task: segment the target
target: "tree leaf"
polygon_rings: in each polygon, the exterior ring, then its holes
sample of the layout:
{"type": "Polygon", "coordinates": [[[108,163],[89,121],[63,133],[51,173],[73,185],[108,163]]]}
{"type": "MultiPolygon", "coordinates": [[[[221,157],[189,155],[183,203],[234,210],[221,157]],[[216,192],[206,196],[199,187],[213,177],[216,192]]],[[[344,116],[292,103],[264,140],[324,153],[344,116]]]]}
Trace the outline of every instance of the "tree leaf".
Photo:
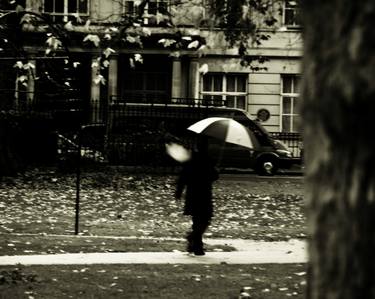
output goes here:
{"type": "Polygon", "coordinates": [[[88,34],[83,40],[84,42],[89,41],[93,43],[96,47],[98,47],[100,43],[100,37],[98,35],[94,34],[88,34]]]}
{"type": "Polygon", "coordinates": [[[94,78],[94,83],[98,85],[98,84],[102,83],[101,84],[105,85],[106,81],[103,75],[99,74],[94,78]]]}
{"type": "Polygon", "coordinates": [[[194,41],[190,43],[189,43],[188,47],[189,49],[193,48],[197,48],[199,45],[199,41],[196,40],[194,41]]]}
{"type": "Polygon", "coordinates": [[[128,35],[126,38],[126,41],[130,43],[136,43],[136,39],[132,36],[128,35]]]}
{"type": "Polygon", "coordinates": [[[141,54],[134,54],[134,57],[135,61],[142,63],[143,63],[143,58],[141,54]]]}
{"type": "Polygon", "coordinates": [[[150,29],[146,27],[142,27],[142,31],[145,36],[151,36],[151,30],[150,29]]]}
{"type": "Polygon", "coordinates": [[[209,68],[207,64],[203,64],[199,69],[199,72],[203,74],[206,74],[208,72],[209,68]]]}
{"type": "Polygon", "coordinates": [[[116,51],[109,47],[107,47],[103,52],[104,56],[107,58],[113,53],[117,52],[116,51]]]}
{"type": "Polygon", "coordinates": [[[22,61],[17,61],[14,65],[13,67],[16,68],[22,69],[23,68],[23,64],[22,61]]]}
{"type": "Polygon", "coordinates": [[[67,22],[64,26],[65,29],[69,31],[73,31],[74,29],[74,25],[73,27],[72,21],[68,21],[70,22],[67,22]]]}
{"type": "Polygon", "coordinates": [[[157,42],[162,44],[165,46],[163,47],[168,47],[176,43],[176,40],[174,39],[168,39],[165,38],[161,39],[157,42]]]}

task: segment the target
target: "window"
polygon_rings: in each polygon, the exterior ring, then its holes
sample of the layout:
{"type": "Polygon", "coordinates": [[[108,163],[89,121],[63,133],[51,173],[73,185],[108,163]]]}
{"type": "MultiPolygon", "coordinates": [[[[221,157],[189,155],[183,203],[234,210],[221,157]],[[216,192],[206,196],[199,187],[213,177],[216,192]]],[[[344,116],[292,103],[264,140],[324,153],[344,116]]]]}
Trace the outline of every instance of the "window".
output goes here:
{"type": "Polygon", "coordinates": [[[287,0],[284,2],[283,13],[283,22],[286,27],[291,28],[296,27],[300,27],[300,14],[298,5],[297,1],[287,0]]]}
{"type": "Polygon", "coordinates": [[[201,90],[201,94],[205,104],[216,105],[246,109],[247,83],[247,74],[228,74],[212,73],[208,73],[203,76],[203,82],[201,90]]]}
{"type": "Polygon", "coordinates": [[[44,0],[44,12],[49,14],[53,16],[53,21],[61,21],[66,22],[72,19],[74,20],[79,16],[87,16],[89,12],[88,4],[89,0],[44,0]]]}
{"type": "Polygon", "coordinates": [[[169,91],[169,80],[168,73],[164,72],[139,72],[135,71],[129,76],[125,76],[125,80],[123,82],[123,97],[127,102],[146,103],[162,103],[170,98],[169,91]]]}
{"type": "Polygon", "coordinates": [[[137,65],[134,69],[129,66],[129,56],[125,55],[121,57],[121,70],[119,80],[119,85],[121,98],[117,100],[133,103],[165,103],[171,100],[171,72],[172,68],[171,63],[171,59],[166,55],[143,55],[143,64],[137,65]]]}
{"type": "Polygon", "coordinates": [[[297,132],[299,127],[300,118],[298,114],[297,107],[298,100],[300,91],[300,76],[296,75],[282,75],[281,100],[281,130],[284,132],[297,132]]]}
{"type": "Polygon", "coordinates": [[[140,14],[144,17],[142,22],[146,25],[158,24],[163,23],[162,19],[157,22],[156,18],[157,14],[167,15],[168,9],[168,2],[170,1],[164,0],[150,0],[145,6],[142,13],[136,5],[135,5],[134,1],[130,1],[124,0],[124,12],[126,17],[128,17],[137,19],[139,14],[140,14]]]}

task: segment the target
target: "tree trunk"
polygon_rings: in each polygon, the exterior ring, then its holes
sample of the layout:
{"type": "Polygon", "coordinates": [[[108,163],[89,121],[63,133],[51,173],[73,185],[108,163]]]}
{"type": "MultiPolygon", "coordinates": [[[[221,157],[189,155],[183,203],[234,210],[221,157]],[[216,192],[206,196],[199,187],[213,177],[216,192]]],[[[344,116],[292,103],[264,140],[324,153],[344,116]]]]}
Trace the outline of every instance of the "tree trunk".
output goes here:
{"type": "Polygon", "coordinates": [[[306,194],[308,209],[308,226],[311,239],[309,243],[310,264],[307,299],[327,298],[375,298],[375,207],[375,141],[373,128],[375,111],[375,0],[354,1],[348,0],[301,0],[304,25],[304,83],[301,110],[303,125],[306,160],[306,194]]]}

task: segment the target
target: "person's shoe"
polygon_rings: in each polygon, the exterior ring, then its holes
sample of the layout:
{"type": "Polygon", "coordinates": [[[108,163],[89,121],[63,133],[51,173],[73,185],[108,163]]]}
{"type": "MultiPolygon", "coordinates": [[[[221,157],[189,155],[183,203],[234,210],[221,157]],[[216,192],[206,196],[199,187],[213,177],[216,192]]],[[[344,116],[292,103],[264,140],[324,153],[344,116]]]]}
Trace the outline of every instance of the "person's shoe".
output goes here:
{"type": "Polygon", "coordinates": [[[192,253],[194,252],[194,248],[193,241],[191,237],[191,236],[188,235],[186,238],[187,241],[186,250],[188,253],[192,253]]]}
{"type": "Polygon", "coordinates": [[[202,256],[206,254],[205,253],[203,249],[198,249],[194,250],[194,255],[198,256],[202,256]]]}
{"type": "Polygon", "coordinates": [[[188,253],[193,253],[194,252],[194,248],[192,243],[188,242],[186,249],[188,253]]]}

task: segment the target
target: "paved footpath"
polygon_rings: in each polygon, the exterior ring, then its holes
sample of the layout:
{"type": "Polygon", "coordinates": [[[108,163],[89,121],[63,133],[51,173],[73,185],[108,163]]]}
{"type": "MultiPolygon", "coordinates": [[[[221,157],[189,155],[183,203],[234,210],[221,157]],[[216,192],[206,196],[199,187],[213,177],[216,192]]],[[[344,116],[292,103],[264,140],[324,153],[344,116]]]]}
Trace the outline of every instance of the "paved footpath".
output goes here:
{"type": "Polygon", "coordinates": [[[97,264],[226,264],[243,264],[278,263],[306,263],[308,259],[306,251],[306,242],[298,240],[293,240],[286,242],[263,242],[247,240],[217,239],[205,239],[204,242],[211,245],[223,244],[235,247],[237,251],[225,252],[216,251],[212,252],[206,252],[206,256],[196,256],[183,252],[178,251],[168,252],[138,252],[104,253],[47,254],[41,255],[0,256],[0,265],[14,265],[18,264],[29,265],[40,265],[97,264]]]}

